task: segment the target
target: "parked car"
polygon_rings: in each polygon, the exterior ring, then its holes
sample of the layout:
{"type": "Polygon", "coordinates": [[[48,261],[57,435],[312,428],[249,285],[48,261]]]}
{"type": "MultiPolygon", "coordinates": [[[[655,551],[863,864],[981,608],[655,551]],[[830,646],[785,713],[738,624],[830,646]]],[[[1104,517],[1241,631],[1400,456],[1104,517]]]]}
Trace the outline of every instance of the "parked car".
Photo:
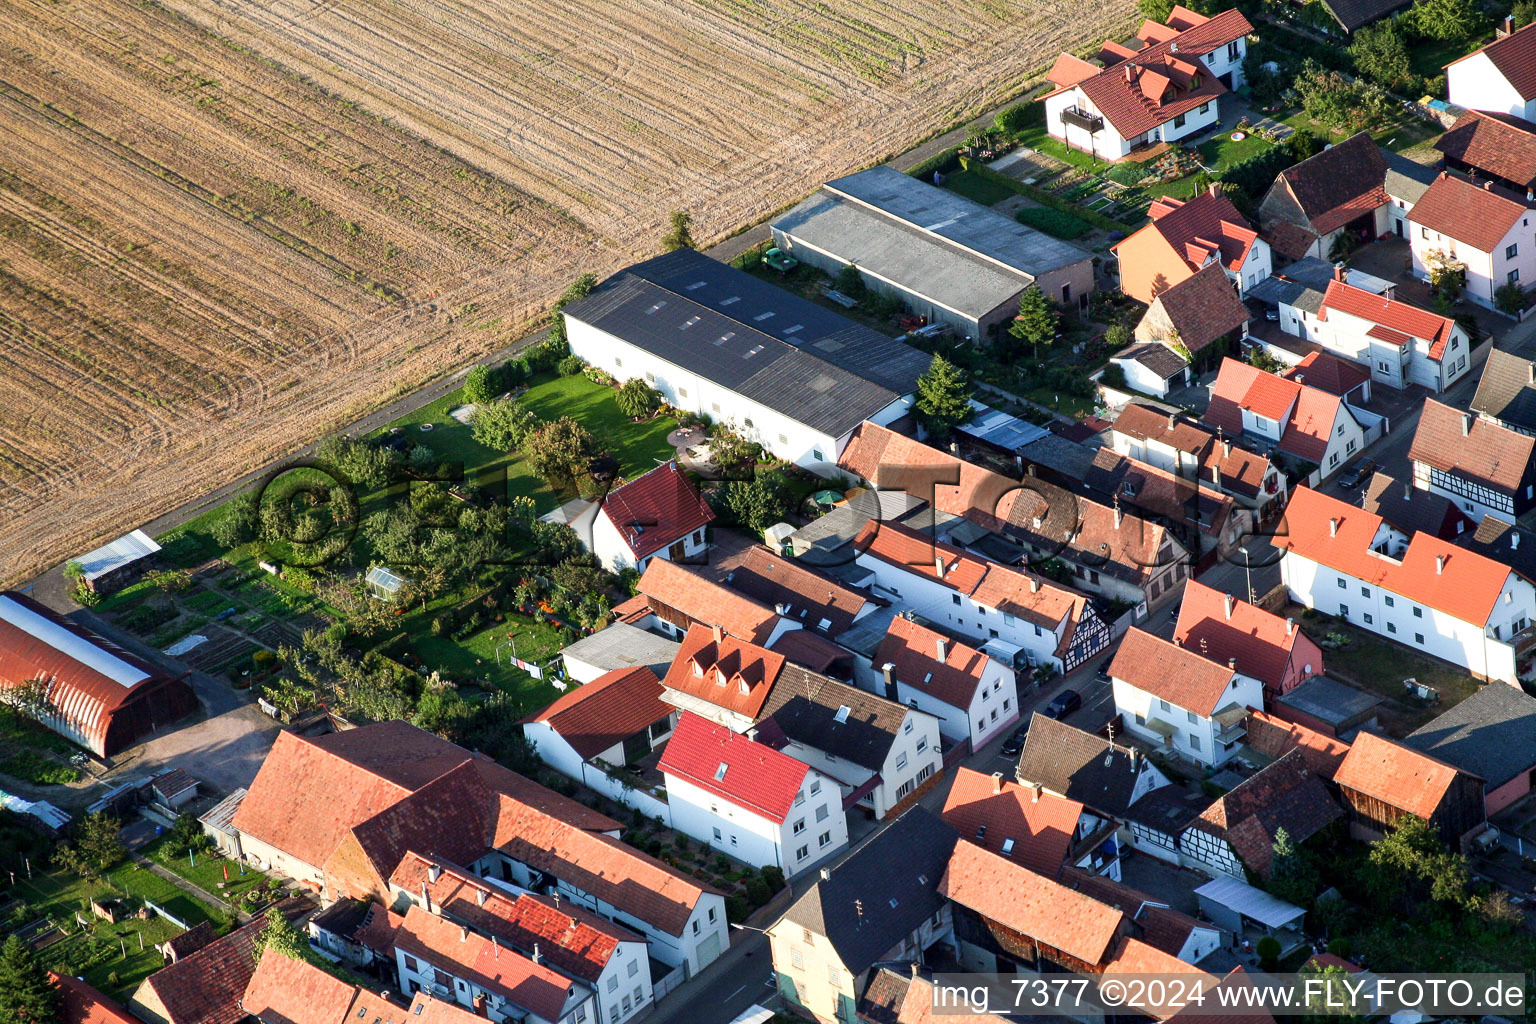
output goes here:
{"type": "Polygon", "coordinates": [[[1048,717],[1057,720],[1063,719],[1069,714],[1081,708],[1083,703],[1081,695],[1077,691],[1068,689],[1060,692],[1049,702],[1042,713],[1048,717]]]}
{"type": "Polygon", "coordinates": [[[1021,753],[1027,731],[1027,726],[1020,726],[1002,744],[1000,752],[1003,756],[1013,757],[1021,753]]]}
{"type": "Polygon", "coordinates": [[[1377,466],[1374,460],[1366,458],[1358,461],[1343,470],[1339,478],[1339,486],[1348,489],[1354,489],[1360,486],[1368,480],[1374,472],[1377,466]]]}

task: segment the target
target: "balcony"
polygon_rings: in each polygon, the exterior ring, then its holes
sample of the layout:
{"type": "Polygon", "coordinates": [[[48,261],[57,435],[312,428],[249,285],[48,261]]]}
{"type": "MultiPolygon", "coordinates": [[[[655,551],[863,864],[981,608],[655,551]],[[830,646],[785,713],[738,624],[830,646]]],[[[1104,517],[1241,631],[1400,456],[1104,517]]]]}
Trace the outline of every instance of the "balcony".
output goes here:
{"type": "Polygon", "coordinates": [[[1090,133],[1096,133],[1102,130],[1104,126],[1104,119],[1100,116],[1080,109],[1076,107],[1069,107],[1062,111],[1061,117],[1064,124],[1084,130],[1090,133]]]}

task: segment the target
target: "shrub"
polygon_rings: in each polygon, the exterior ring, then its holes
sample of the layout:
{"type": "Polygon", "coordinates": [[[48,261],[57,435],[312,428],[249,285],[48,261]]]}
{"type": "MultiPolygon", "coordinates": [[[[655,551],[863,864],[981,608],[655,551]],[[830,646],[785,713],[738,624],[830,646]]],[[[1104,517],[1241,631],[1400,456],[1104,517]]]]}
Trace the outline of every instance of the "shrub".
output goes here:
{"type": "Polygon", "coordinates": [[[1077,215],[1054,209],[1039,207],[1020,209],[1015,216],[1019,222],[1057,238],[1070,240],[1079,238],[1089,233],[1093,227],[1077,215]]]}
{"type": "Polygon", "coordinates": [[[751,907],[745,897],[733,895],[726,899],[727,920],[731,923],[743,923],[751,912],[751,907]]]}
{"type": "Polygon", "coordinates": [[[463,393],[466,400],[477,405],[485,405],[496,396],[496,381],[490,368],[484,365],[473,366],[466,376],[463,388],[463,393]]]}
{"type": "Polygon", "coordinates": [[[578,356],[571,354],[560,359],[556,365],[556,372],[561,376],[573,376],[582,372],[587,367],[585,361],[578,356]]]}
{"type": "Polygon", "coordinates": [[[772,896],[769,886],[761,877],[755,875],[746,877],[744,884],[746,897],[755,909],[767,903],[772,896]]]}
{"type": "Polygon", "coordinates": [[[1266,935],[1260,939],[1255,948],[1260,959],[1262,968],[1266,971],[1273,971],[1275,967],[1282,950],[1280,943],[1274,936],[1266,935]]]}
{"type": "Polygon", "coordinates": [[[784,888],[785,882],[784,872],[778,867],[770,865],[761,869],[763,879],[771,891],[776,893],[784,888]]]}
{"type": "Polygon", "coordinates": [[[1043,102],[1020,102],[997,112],[994,118],[994,125],[997,131],[1008,136],[1015,136],[1029,128],[1043,126],[1045,122],[1045,108],[1043,102]]]}
{"type": "Polygon", "coordinates": [[[1518,284],[1511,282],[1507,282],[1499,287],[1495,293],[1495,305],[1502,312],[1512,315],[1516,315],[1524,309],[1526,304],[1526,296],[1518,284]]]}
{"type": "Polygon", "coordinates": [[[1128,386],[1123,367],[1116,363],[1108,363],[1100,374],[1100,383],[1108,387],[1123,390],[1128,386]]]}
{"type": "Polygon", "coordinates": [[[959,167],[959,146],[954,146],[941,151],[909,168],[907,172],[910,176],[924,180],[931,181],[935,172],[946,174],[959,167]]]}
{"type": "Polygon", "coordinates": [[[1105,345],[1112,351],[1118,351],[1130,345],[1134,339],[1132,330],[1124,324],[1118,323],[1110,326],[1106,331],[1104,337],[1105,345]]]}
{"type": "Polygon", "coordinates": [[[849,264],[840,268],[834,279],[834,283],[837,290],[850,297],[859,298],[865,293],[866,287],[862,275],[857,266],[849,264]]]}

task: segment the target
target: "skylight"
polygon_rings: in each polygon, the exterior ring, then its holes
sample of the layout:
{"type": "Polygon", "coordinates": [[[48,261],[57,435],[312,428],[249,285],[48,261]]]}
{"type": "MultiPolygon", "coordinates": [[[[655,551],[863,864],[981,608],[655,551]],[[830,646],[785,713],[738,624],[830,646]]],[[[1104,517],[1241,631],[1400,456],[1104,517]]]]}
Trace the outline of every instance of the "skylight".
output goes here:
{"type": "Polygon", "coordinates": [[[719,306],[727,306],[740,301],[740,296],[732,295],[720,301],[719,306]]]}
{"type": "Polygon", "coordinates": [[[764,345],[758,343],[743,356],[744,359],[749,359],[754,357],[764,349],[764,345]]]}
{"type": "Polygon", "coordinates": [[[850,707],[846,705],[841,705],[836,713],[833,720],[838,723],[845,723],[851,711],[850,707]]]}
{"type": "Polygon", "coordinates": [[[714,777],[716,781],[721,781],[725,778],[729,764],[723,762],[719,764],[714,777]]]}
{"type": "Polygon", "coordinates": [[[1010,856],[1015,844],[1015,840],[1012,837],[1005,839],[1001,849],[1002,856],[1010,856]]]}
{"type": "Polygon", "coordinates": [[[782,332],[785,336],[796,334],[804,329],[804,325],[798,323],[786,328],[782,332]]]}
{"type": "Polygon", "coordinates": [[[775,312],[771,311],[768,311],[753,317],[754,321],[759,322],[765,321],[775,316],[775,312]]]}
{"type": "Polygon", "coordinates": [[[667,304],[665,300],[658,301],[647,310],[647,314],[653,314],[663,308],[667,304]]]}
{"type": "Polygon", "coordinates": [[[691,317],[681,325],[681,329],[689,328],[698,323],[701,318],[697,314],[691,317]]]}
{"type": "Polygon", "coordinates": [[[699,280],[701,281],[696,281],[685,286],[685,290],[689,291],[693,291],[706,286],[707,281],[699,280]]]}

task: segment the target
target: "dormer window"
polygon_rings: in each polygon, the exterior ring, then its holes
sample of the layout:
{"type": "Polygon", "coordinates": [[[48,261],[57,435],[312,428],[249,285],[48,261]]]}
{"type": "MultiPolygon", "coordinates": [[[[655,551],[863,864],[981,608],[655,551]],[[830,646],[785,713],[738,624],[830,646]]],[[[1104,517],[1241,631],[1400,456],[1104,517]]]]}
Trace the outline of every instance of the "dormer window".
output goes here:
{"type": "Polygon", "coordinates": [[[748,695],[750,691],[750,687],[748,683],[745,679],[739,679],[739,690],[742,696],[748,695]]]}
{"type": "Polygon", "coordinates": [[[716,681],[716,685],[723,686],[727,685],[728,679],[726,675],[723,671],[716,669],[715,673],[716,681]]]}
{"type": "Polygon", "coordinates": [[[691,660],[690,663],[694,677],[703,677],[703,667],[697,660],[691,660]]]}

